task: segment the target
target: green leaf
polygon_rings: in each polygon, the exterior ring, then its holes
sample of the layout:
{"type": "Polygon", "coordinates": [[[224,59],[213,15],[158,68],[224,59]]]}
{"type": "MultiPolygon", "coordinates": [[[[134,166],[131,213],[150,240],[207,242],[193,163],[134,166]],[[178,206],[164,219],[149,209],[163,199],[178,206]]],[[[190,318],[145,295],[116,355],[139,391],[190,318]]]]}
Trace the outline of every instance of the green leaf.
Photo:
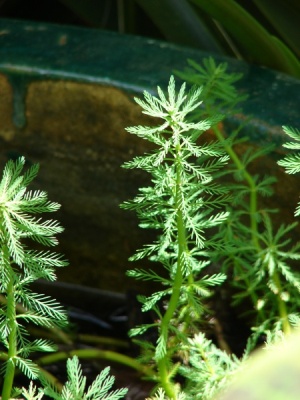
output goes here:
{"type": "Polygon", "coordinates": [[[161,332],[157,341],[155,352],[155,358],[157,361],[161,359],[166,355],[167,351],[167,343],[166,332],[161,332]]]}
{"type": "Polygon", "coordinates": [[[287,44],[298,57],[300,57],[299,38],[299,32],[298,25],[300,18],[300,4],[298,0],[285,0],[281,1],[265,0],[254,0],[255,4],[276,31],[284,40],[287,44]]]}
{"type": "MultiPolygon", "coordinates": [[[[50,297],[43,294],[35,293],[28,290],[21,291],[19,295],[21,300],[24,305],[29,311],[28,317],[30,320],[30,311],[36,312],[37,320],[39,316],[44,317],[48,319],[55,325],[60,326],[65,326],[67,322],[67,316],[66,312],[62,306],[55,300],[50,297]]],[[[42,318],[40,322],[44,321],[42,318]]],[[[26,314],[22,317],[25,318],[26,314]]]]}
{"type": "Polygon", "coordinates": [[[179,2],[175,0],[135,0],[138,5],[144,10],[165,37],[169,41],[188,46],[197,47],[217,53],[222,53],[222,47],[215,38],[208,28],[205,20],[198,15],[187,0],[182,0],[179,2]]]}
{"type": "Polygon", "coordinates": [[[247,57],[248,61],[256,62],[257,64],[264,65],[270,68],[281,70],[297,77],[300,77],[300,62],[288,47],[281,41],[272,35],[250,14],[240,5],[235,0],[189,0],[194,4],[213,18],[220,22],[227,31],[241,47],[243,54],[247,57]]]}
{"type": "Polygon", "coordinates": [[[56,346],[54,345],[49,341],[41,339],[35,339],[34,341],[30,342],[20,350],[21,353],[23,357],[28,357],[30,353],[35,352],[52,352],[56,350],[56,346]]]}
{"type": "Polygon", "coordinates": [[[38,366],[30,360],[28,359],[24,359],[20,357],[15,357],[15,361],[16,365],[21,371],[22,373],[30,379],[34,380],[38,378],[39,372],[38,366]]]}
{"type": "MultiPolygon", "coordinates": [[[[287,126],[283,126],[283,129],[285,133],[293,139],[297,141],[300,141],[300,131],[298,129],[291,127],[287,126]]],[[[283,146],[286,147],[286,145],[283,146]]]]}
{"type": "Polygon", "coordinates": [[[25,398],[27,400],[40,400],[42,399],[44,394],[42,390],[41,389],[37,389],[34,385],[33,387],[33,383],[31,380],[28,390],[23,387],[22,390],[22,394],[25,398]]]}
{"type": "Polygon", "coordinates": [[[123,398],[129,389],[121,389],[110,391],[114,382],[114,377],[109,375],[110,369],[108,366],[103,370],[101,372],[86,390],[86,378],[82,374],[82,369],[77,356],[75,356],[71,359],[68,359],[67,364],[67,371],[68,379],[63,388],[61,394],[57,392],[55,388],[54,388],[46,382],[43,382],[45,387],[45,394],[56,400],[117,400],[123,398]]]}

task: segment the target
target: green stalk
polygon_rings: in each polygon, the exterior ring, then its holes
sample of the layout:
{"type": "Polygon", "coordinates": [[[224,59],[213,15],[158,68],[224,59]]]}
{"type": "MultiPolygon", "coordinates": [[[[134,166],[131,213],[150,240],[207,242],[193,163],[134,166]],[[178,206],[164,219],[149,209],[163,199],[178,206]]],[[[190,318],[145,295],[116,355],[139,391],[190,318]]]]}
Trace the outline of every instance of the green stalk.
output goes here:
{"type": "MultiPolygon", "coordinates": [[[[130,347],[128,341],[111,337],[100,336],[89,334],[77,334],[72,332],[68,334],[62,331],[63,336],[59,335],[58,338],[54,331],[36,328],[30,326],[28,329],[31,335],[41,338],[41,337],[45,338],[50,339],[54,342],[64,343],[64,344],[72,346],[74,341],[80,341],[84,343],[92,344],[97,345],[102,345],[114,347],[119,347],[127,349],[130,347]]],[[[59,332],[62,330],[58,330],[59,332]]]]}
{"type": "Polygon", "coordinates": [[[13,277],[11,277],[7,290],[7,327],[9,331],[8,340],[8,358],[6,364],[6,369],[2,393],[2,400],[9,400],[11,396],[15,372],[15,358],[17,355],[17,342],[16,338],[17,334],[16,315],[16,305],[14,289],[14,284],[13,277]]]}
{"type": "Polygon", "coordinates": [[[246,170],[244,168],[243,164],[231,146],[226,143],[223,134],[217,126],[213,126],[213,130],[217,137],[220,142],[224,147],[225,150],[235,165],[238,171],[241,171],[245,180],[249,186],[250,192],[249,211],[250,209],[250,224],[252,237],[252,241],[254,246],[258,252],[262,250],[261,249],[258,239],[258,234],[257,236],[258,228],[256,216],[257,210],[257,191],[255,183],[250,173],[246,170]]]}
{"type": "MultiPolygon", "coordinates": [[[[257,251],[257,253],[260,253],[262,249],[259,242],[257,232],[258,234],[258,227],[257,220],[255,216],[257,212],[257,192],[255,183],[251,175],[248,171],[244,169],[241,161],[235,152],[232,147],[225,143],[225,140],[222,133],[217,126],[214,126],[213,129],[219,141],[223,144],[224,148],[236,166],[239,171],[242,171],[244,178],[248,184],[250,191],[250,199],[249,203],[250,217],[250,223],[252,239],[253,244],[257,251]]],[[[291,327],[288,318],[288,314],[285,302],[281,299],[281,292],[282,292],[280,279],[277,272],[275,271],[272,276],[273,281],[274,280],[275,284],[279,291],[277,295],[278,310],[281,321],[282,319],[283,330],[285,334],[289,334],[291,331],[291,327]]],[[[257,304],[258,298],[255,292],[251,291],[250,295],[255,305],[257,304]]],[[[262,321],[264,321],[266,317],[263,309],[259,309],[258,312],[262,321]]],[[[247,277],[243,276],[243,278],[248,288],[251,286],[251,283],[247,277]]]]}
{"type": "MultiPolygon", "coordinates": [[[[261,247],[258,238],[258,226],[256,217],[257,209],[257,192],[255,183],[250,173],[244,168],[243,164],[238,156],[234,150],[231,146],[227,144],[222,133],[219,128],[215,124],[212,128],[216,136],[222,145],[236,167],[238,171],[242,172],[243,176],[249,187],[250,192],[249,209],[249,213],[251,233],[251,238],[253,245],[258,253],[262,252],[261,251],[261,247]]],[[[259,299],[254,290],[249,293],[253,303],[253,304],[258,313],[258,317],[263,322],[266,318],[265,313],[263,309],[257,309],[258,299],[259,299]]],[[[243,278],[248,289],[251,287],[251,283],[249,279],[242,274],[243,278]]]]}
{"type": "MultiPolygon", "coordinates": [[[[177,212],[177,227],[178,249],[177,267],[172,292],[167,310],[162,319],[160,328],[161,330],[160,335],[164,338],[167,346],[169,327],[172,319],[178,306],[180,296],[180,292],[183,281],[183,266],[184,260],[183,255],[187,248],[185,225],[181,206],[182,192],[181,188],[182,184],[181,175],[182,171],[180,149],[180,144],[177,145],[175,162],[176,164],[176,184],[175,205],[177,212]]],[[[170,375],[168,372],[168,367],[170,363],[169,354],[166,349],[164,356],[158,360],[158,369],[160,378],[160,382],[167,396],[171,399],[176,399],[176,393],[174,384],[171,380],[170,375]]]]}
{"type": "Polygon", "coordinates": [[[151,368],[143,365],[137,360],[128,356],[112,351],[96,349],[74,349],[76,350],[58,352],[44,356],[35,361],[39,366],[43,366],[67,359],[74,356],[78,356],[78,358],[89,359],[99,359],[113,361],[124,365],[144,374],[146,377],[152,378],[154,374],[151,368]]]}
{"type": "Polygon", "coordinates": [[[280,279],[276,270],[275,270],[272,276],[272,278],[278,290],[278,293],[276,293],[277,300],[279,313],[280,318],[282,322],[282,327],[284,334],[289,335],[291,332],[291,327],[290,323],[288,319],[288,314],[286,306],[286,304],[282,298],[281,299],[282,288],[281,284],[280,279]]]}

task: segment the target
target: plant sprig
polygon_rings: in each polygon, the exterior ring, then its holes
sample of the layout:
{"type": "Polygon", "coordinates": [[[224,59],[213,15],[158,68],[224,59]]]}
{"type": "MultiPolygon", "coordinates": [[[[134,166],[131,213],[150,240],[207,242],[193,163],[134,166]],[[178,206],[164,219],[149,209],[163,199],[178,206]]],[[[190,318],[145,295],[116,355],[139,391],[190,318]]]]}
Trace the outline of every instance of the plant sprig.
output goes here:
{"type": "Polygon", "coordinates": [[[26,159],[22,157],[14,162],[10,160],[5,166],[0,186],[0,288],[2,296],[2,307],[0,311],[0,340],[7,352],[1,351],[1,357],[5,362],[2,369],[4,373],[4,379],[2,391],[2,400],[9,400],[13,395],[22,393],[26,400],[41,400],[45,393],[57,400],[73,400],[105,399],[116,400],[124,397],[128,389],[109,391],[115,379],[109,375],[109,368],[104,369],[89,388],[85,389],[86,379],[82,375],[82,371],[77,355],[67,361],[67,367],[68,379],[61,392],[53,385],[53,381],[49,380],[49,374],[45,374],[39,366],[30,359],[30,354],[38,352],[53,352],[56,348],[50,341],[42,339],[30,340],[27,328],[28,323],[52,329],[63,328],[68,324],[67,313],[57,301],[43,294],[35,293],[30,289],[30,284],[40,278],[52,281],[56,279],[55,269],[68,265],[61,255],[48,250],[34,249],[29,248],[30,240],[37,242],[38,246],[53,246],[57,244],[56,234],[64,230],[57,221],[51,219],[45,220],[35,215],[57,211],[60,205],[47,199],[46,191],[29,191],[27,187],[37,175],[39,165],[33,165],[22,174],[26,159]],[[37,389],[31,381],[28,389],[13,388],[15,372],[17,368],[31,380],[39,379],[44,387],[37,389]]]}
{"type": "MultiPolygon", "coordinates": [[[[259,326],[272,330],[272,326],[280,320],[286,333],[290,332],[291,327],[289,315],[294,313],[294,308],[287,300],[286,289],[289,293],[295,291],[295,283],[298,279],[294,271],[285,263],[286,267],[282,268],[282,252],[278,246],[284,247],[286,256],[290,261],[299,257],[299,250],[297,246],[287,250],[285,239],[295,227],[295,223],[286,227],[279,227],[277,232],[271,225],[271,215],[279,211],[275,209],[262,208],[260,198],[273,195],[273,185],[277,180],[272,176],[263,176],[251,173],[250,169],[257,159],[266,156],[273,150],[274,146],[263,146],[258,150],[250,146],[242,155],[237,151],[238,145],[245,142],[246,138],[240,134],[243,124],[232,130],[220,129],[220,125],[214,124],[211,130],[224,148],[231,161],[226,169],[213,176],[223,180],[227,178],[224,183],[233,195],[233,203],[226,209],[230,212],[226,224],[221,224],[219,234],[227,243],[231,243],[231,247],[225,247],[225,253],[215,252],[215,263],[222,263],[224,273],[234,276],[230,281],[235,288],[234,305],[248,298],[252,300],[255,317],[253,321],[253,328],[257,330],[259,326]],[[267,252],[272,252],[275,266],[269,269],[264,267],[266,260],[265,256],[267,252]],[[274,285],[280,289],[274,291],[274,285]],[[266,321],[270,323],[266,328],[266,321]]],[[[223,112],[227,118],[235,119],[235,114],[240,113],[241,104],[248,97],[239,93],[236,85],[242,74],[230,73],[226,63],[216,64],[213,58],[208,58],[200,65],[193,61],[189,60],[189,67],[184,71],[177,71],[178,75],[190,83],[202,85],[204,95],[202,107],[196,109],[193,114],[193,120],[208,118],[218,112],[223,112]]],[[[293,154],[280,161],[279,165],[285,166],[289,173],[296,172],[299,167],[299,160],[297,154],[293,154]]],[[[294,141],[283,145],[288,148],[299,149],[299,132],[295,129],[283,127],[294,141]]]]}
{"type": "Polygon", "coordinates": [[[22,175],[25,160],[23,156],[15,162],[10,161],[6,164],[0,185],[0,289],[7,301],[0,314],[0,333],[1,341],[7,350],[7,360],[5,364],[5,374],[2,395],[3,400],[9,399],[11,395],[14,376],[17,367],[27,376],[31,379],[36,379],[38,375],[38,368],[28,357],[34,351],[53,351],[53,347],[48,341],[40,340],[30,341],[23,322],[32,322],[37,325],[52,327],[61,327],[67,324],[66,313],[56,301],[46,296],[35,293],[29,288],[29,284],[39,278],[51,280],[55,279],[54,269],[68,264],[60,255],[47,251],[29,249],[27,243],[29,239],[45,246],[53,246],[57,244],[55,235],[61,232],[62,228],[57,221],[38,218],[34,214],[54,212],[60,207],[57,203],[48,201],[46,192],[40,191],[28,191],[27,187],[37,175],[38,165],[32,166],[22,175]],[[25,312],[17,314],[17,304],[21,304],[25,312]]]}
{"type": "Polygon", "coordinates": [[[79,362],[78,357],[74,356],[73,358],[69,358],[67,362],[67,374],[68,378],[66,383],[64,385],[61,392],[59,392],[53,387],[47,385],[47,382],[44,383],[46,387],[43,392],[48,396],[55,400],[117,400],[123,398],[129,389],[121,389],[111,390],[115,380],[113,376],[109,375],[110,369],[109,367],[104,368],[87,389],[86,386],[86,378],[82,374],[82,369],[79,362]]]}
{"type": "MultiPolygon", "coordinates": [[[[158,240],[138,251],[131,259],[137,261],[145,257],[153,261],[160,262],[168,273],[169,277],[162,276],[157,272],[135,269],[128,274],[138,279],[159,281],[167,288],[159,292],[153,293],[150,297],[141,299],[143,311],[153,309],[157,314],[158,339],[153,357],[158,367],[158,381],[170,398],[176,398],[176,385],[172,382],[178,366],[173,365],[173,358],[179,348],[179,344],[185,337],[195,321],[202,318],[204,308],[200,298],[210,295],[208,288],[221,284],[225,278],[224,274],[201,277],[206,267],[209,249],[220,246],[216,241],[205,241],[205,231],[224,222],[228,215],[224,208],[230,198],[224,188],[213,181],[213,174],[227,163],[228,159],[219,143],[213,142],[199,145],[198,140],[203,133],[223,117],[219,114],[195,123],[188,117],[201,103],[201,87],[187,92],[184,83],[176,94],[175,79],[171,77],[166,94],[158,87],[158,98],[144,92],[144,100],[135,99],[146,114],[161,120],[161,125],[148,127],[140,126],[126,129],[131,133],[154,143],[157,147],[152,153],[137,157],[123,165],[126,168],[141,168],[152,175],[152,186],[139,189],[139,193],[133,200],[122,203],[123,208],[136,211],[140,219],[140,226],[144,228],[160,229],[158,240]],[[161,308],[161,301],[166,301],[165,310],[161,308]]],[[[143,326],[131,332],[135,334],[145,332],[149,326],[143,326]]]]}
{"type": "MultiPolygon", "coordinates": [[[[291,153],[293,154],[287,154],[282,160],[278,161],[278,165],[283,166],[285,169],[286,173],[290,174],[294,174],[300,172],[300,154],[296,152],[291,153]]],[[[286,148],[293,150],[300,150],[300,132],[298,129],[286,126],[282,126],[284,131],[293,141],[291,142],[287,142],[282,145],[286,148]]],[[[298,202],[298,205],[295,211],[295,216],[300,216],[300,202],[298,202]]]]}
{"type": "MultiPolygon", "coordinates": [[[[210,58],[200,66],[191,60],[189,65],[196,70],[191,76],[189,72],[180,75],[203,86],[186,94],[184,83],[176,94],[173,76],[165,93],[158,87],[158,98],[146,93],[143,100],[137,100],[144,113],[162,120],[159,126],[128,128],[129,132],[155,144],[156,148],[152,153],[137,157],[125,164],[124,168],[141,168],[152,175],[152,186],[139,189],[139,193],[133,200],[123,203],[122,207],[137,212],[141,227],[161,230],[156,242],[140,248],[130,260],[139,261],[145,257],[162,264],[169,277],[152,270],[138,269],[129,271],[129,275],[138,279],[161,282],[165,289],[146,297],[140,296],[143,311],[153,310],[157,316],[155,323],[132,329],[131,335],[143,334],[148,329],[158,328],[158,337],[152,358],[158,369],[157,380],[162,390],[156,395],[160,398],[176,399],[180,394],[190,396],[194,389],[202,394],[200,399],[209,399],[214,392],[225,383],[238,367],[240,361],[223,353],[202,335],[203,348],[209,349],[207,363],[208,369],[204,374],[203,359],[191,351],[190,332],[200,328],[205,308],[204,298],[225,280],[225,274],[206,275],[205,270],[212,260],[217,264],[223,263],[223,271],[232,276],[231,282],[237,291],[235,302],[250,298],[257,317],[252,320],[254,333],[249,339],[245,352],[245,359],[263,333],[276,339],[282,330],[286,335],[290,332],[293,325],[299,323],[298,304],[290,302],[299,295],[299,277],[288,263],[300,258],[299,245],[289,247],[288,235],[295,225],[283,225],[276,229],[271,226],[271,215],[278,211],[260,207],[260,196],[271,196],[273,192],[274,176],[251,175],[249,167],[260,157],[266,156],[274,147],[269,146],[257,151],[250,149],[240,156],[235,147],[246,140],[239,136],[240,126],[228,135],[220,128],[221,114],[233,116],[239,104],[246,97],[239,95],[234,85],[241,76],[228,73],[226,63],[218,66],[210,58]],[[192,367],[183,368],[173,362],[184,346],[190,363],[192,367]],[[184,371],[188,383],[182,394],[179,390],[174,378],[178,371],[184,371]],[[215,135],[216,141],[204,144],[201,137],[204,130],[209,128],[215,135]],[[219,231],[208,240],[204,231],[212,226],[219,226],[219,231]],[[228,203],[228,192],[232,193],[232,202],[228,203]],[[224,208],[221,212],[213,214],[217,208],[224,208]],[[215,373],[208,377],[212,365],[215,373]],[[199,326],[193,326],[196,319],[199,326]],[[226,177],[234,176],[234,181],[226,177]]],[[[298,157],[294,155],[287,162],[291,172],[299,171],[298,157]]],[[[293,139],[299,140],[298,132],[292,130],[293,139]]],[[[148,362],[151,349],[147,346],[148,362]]],[[[299,148],[293,142],[292,149],[299,148]]]]}

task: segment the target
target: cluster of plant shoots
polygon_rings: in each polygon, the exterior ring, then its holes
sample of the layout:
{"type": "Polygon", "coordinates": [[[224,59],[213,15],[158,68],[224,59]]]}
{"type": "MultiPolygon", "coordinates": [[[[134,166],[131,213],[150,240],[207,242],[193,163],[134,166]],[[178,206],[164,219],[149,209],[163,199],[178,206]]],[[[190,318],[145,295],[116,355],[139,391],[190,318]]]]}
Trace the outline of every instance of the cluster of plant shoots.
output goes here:
{"type": "MultiPolygon", "coordinates": [[[[151,185],[140,189],[135,199],[122,203],[123,208],[136,211],[141,227],[158,231],[157,239],[136,252],[132,260],[140,264],[142,259],[147,258],[156,263],[153,269],[137,268],[127,273],[134,278],[162,284],[161,289],[147,297],[139,296],[143,312],[151,311],[155,316],[152,323],[136,327],[129,332],[131,336],[142,335],[149,330],[156,332],[156,341],[137,340],[142,349],[141,362],[151,366],[151,378],[158,384],[153,399],[187,400],[191,399],[208,400],[224,387],[256,344],[259,337],[265,336],[271,341],[289,333],[294,325],[298,325],[300,279],[288,262],[300,259],[299,245],[290,246],[288,235],[296,224],[273,227],[271,215],[277,211],[261,207],[260,197],[271,195],[274,178],[249,173],[249,166],[270,151],[270,147],[258,151],[248,150],[241,155],[237,150],[242,141],[238,128],[226,136],[221,126],[224,115],[228,119],[238,112],[237,105],[246,98],[238,94],[235,85],[241,76],[227,72],[226,64],[216,65],[212,59],[206,59],[201,66],[190,60],[190,70],[176,73],[187,82],[195,84],[194,88],[187,90],[185,83],[176,91],[175,79],[171,77],[167,91],[158,90],[157,98],[146,91],[143,100],[136,99],[143,112],[161,123],[151,126],[139,126],[128,128],[129,132],[151,143],[155,149],[124,164],[124,168],[139,168],[151,174],[151,185]],[[248,317],[253,331],[241,360],[237,358],[221,335],[214,340],[205,333],[211,331],[209,324],[210,319],[209,298],[227,278],[235,294],[232,307],[246,300],[253,303],[248,317]]],[[[56,279],[55,269],[67,264],[60,255],[42,247],[57,245],[56,234],[63,230],[55,220],[45,220],[35,215],[57,211],[59,204],[48,201],[46,192],[26,190],[38,171],[36,164],[21,174],[26,160],[21,158],[15,162],[8,161],[0,185],[0,287],[1,291],[0,332],[3,379],[2,400],[21,395],[27,400],[41,400],[45,394],[56,400],[116,400],[125,396],[126,389],[111,391],[113,380],[109,375],[109,367],[102,371],[88,389],[77,356],[67,361],[68,380],[60,391],[56,388],[52,377],[30,359],[30,354],[34,352],[54,351],[55,347],[48,341],[40,339],[31,340],[27,328],[28,323],[53,329],[67,326],[67,314],[55,300],[31,290],[30,284],[40,278],[52,281],[56,279]],[[31,383],[28,389],[13,389],[15,373],[18,369],[31,380],[40,380],[39,389],[31,383]],[[30,246],[31,241],[37,242],[33,250],[30,246]]],[[[290,173],[300,172],[300,160],[298,154],[291,154],[278,163],[290,173]]],[[[285,127],[285,132],[294,140],[284,146],[299,151],[300,131],[285,127]]],[[[300,215],[300,204],[295,213],[300,215]]]]}
{"type": "Polygon", "coordinates": [[[27,187],[38,173],[38,165],[34,165],[21,175],[26,160],[22,157],[15,162],[9,161],[4,168],[3,177],[0,183],[0,289],[2,306],[0,310],[0,340],[3,347],[0,352],[0,358],[3,362],[2,371],[4,375],[2,390],[2,400],[7,400],[22,393],[26,400],[41,400],[45,394],[56,400],[99,400],[103,399],[116,400],[123,397],[127,390],[123,389],[109,392],[115,378],[108,376],[109,370],[105,369],[85,392],[85,382],[77,356],[67,361],[68,381],[60,392],[54,386],[55,378],[41,368],[30,359],[30,354],[34,352],[44,352],[55,351],[55,347],[51,342],[41,339],[31,340],[27,329],[28,323],[52,329],[61,328],[67,325],[67,316],[65,311],[53,298],[31,291],[30,284],[40,278],[52,281],[56,279],[55,268],[63,267],[67,264],[60,254],[40,248],[57,245],[57,241],[55,235],[63,230],[57,221],[51,219],[43,220],[35,215],[53,212],[60,208],[59,204],[48,201],[46,192],[40,191],[28,191],[27,187]],[[38,389],[31,383],[28,389],[14,388],[14,379],[17,369],[31,380],[39,379],[44,387],[38,389]],[[31,240],[37,243],[33,250],[29,246],[31,240]]]}
{"type": "MultiPolygon", "coordinates": [[[[233,201],[228,209],[229,217],[226,223],[221,226],[220,234],[224,241],[232,245],[221,259],[224,272],[231,276],[230,282],[237,290],[237,294],[234,300],[234,305],[247,298],[251,299],[255,313],[253,322],[258,336],[264,332],[276,327],[288,334],[298,318],[299,301],[300,275],[290,269],[289,262],[300,259],[299,244],[289,246],[290,240],[289,235],[298,223],[273,227],[272,222],[273,216],[279,210],[263,208],[261,204],[261,198],[271,196],[273,192],[272,185],[277,181],[274,177],[265,175],[249,173],[250,169],[258,162],[260,157],[268,155],[275,146],[266,144],[259,149],[248,148],[243,154],[239,154],[235,149],[248,138],[238,136],[240,127],[231,133],[225,144],[224,134],[216,124],[212,129],[219,141],[224,143],[224,147],[231,160],[228,168],[218,175],[223,179],[230,174],[236,181],[228,185],[233,197],[233,201]]],[[[203,100],[204,108],[197,110],[196,118],[200,118],[204,115],[210,115],[221,109],[229,116],[240,111],[235,107],[246,98],[238,94],[234,84],[241,76],[226,72],[226,64],[217,65],[209,58],[202,67],[191,61],[189,62],[192,69],[178,74],[183,78],[190,76],[190,81],[196,84],[205,84],[205,96],[203,100]]],[[[295,173],[295,159],[289,157],[285,162],[285,166],[290,163],[290,167],[295,173]]],[[[286,133],[297,132],[284,127],[286,133]]],[[[297,148],[289,143],[286,147],[297,148]]]]}
{"type": "MultiPolygon", "coordinates": [[[[155,150],[126,163],[123,167],[143,169],[151,175],[152,185],[141,189],[135,198],[122,204],[123,208],[136,211],[142,228],[160,230],[156,242],[143,246],[131,259],[139,263],[141,259],[147,258],[161,265],[160,272],[138,268],[128,272],[133,278],[161,283],[162,289],[147,297],[139,296],[144,312],[151,310],[156,316],[153,323],[131,329],[131,336],[143,334],[149,329],[158,331],[156,344],[140,341],[143,351],[143,361],[156,365],[157,373],[154,377],[160,390],[155,398],[207,400],[230,381],[230,377],[255,347],[259,338],[267,337],[271,340],[290,333],[292,327],[299,324],[299,309],[300,277],[288,263],[300,259],[299,244],[290,246],[289,233],[295,228],[296,223],[273,227],[271,215],[278,211],[261,206],[260,198],[273,194],[272,185],[276,180],[272,177],[249,173],[249,169],[260,157],[265,156],[273,149],[270,145],[258,150],[250,148],[241,155],[237,150],[240,144],[246,140],[239,135],[240,127],[225,135],[221,122],[224,115],[229,118],[238,112],[238,105],[246,98],[238,93],[235,84],[240,79],[240,75],[227,72],[226,64],[216,65],[212,59],[207,59],[201,66],[189,60],[190,70],[176,73],[186,81],[196,85],[188,92],[184,83],[177,92],[173,76],[165,93],[159,87],[157,98],[146,91],[143,100],[135,99],[146,114],[161,121],[158,125],[130,127],[128,131],[155,145],[155,150]],[[207,299],[225,280],[227,275],[231,278],[228,283],[235,294],[232,307],[245,301],[252,302],[248,317],[253,332],[249,337],[242,360],[238,359],[231,351],[228,344],[217,346],[203,333],[207,328],[208,314],[207,299]],[[178,375],[184,375],[184,386],[179,385],[178,375]]],[[[291,173],[299,170],[297,154],[281,162],[291,173]]],[[[285,127],[286,132],[296,140],[299,133],[285,127]]],[[[298,149],[293,143],[286,146],[298,149]]]]}

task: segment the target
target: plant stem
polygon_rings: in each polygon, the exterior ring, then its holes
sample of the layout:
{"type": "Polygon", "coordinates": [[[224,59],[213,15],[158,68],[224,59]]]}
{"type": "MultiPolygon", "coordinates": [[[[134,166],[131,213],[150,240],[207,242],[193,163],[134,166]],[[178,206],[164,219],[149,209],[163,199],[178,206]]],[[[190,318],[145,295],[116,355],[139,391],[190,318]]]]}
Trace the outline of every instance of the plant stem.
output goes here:
{"type": "Polygon", "coordinates": [[[8,285],[7,292],[7,327],[9,332],[8,337],[8,356],[6,364],[6,369],[2,393],[2,400],[9,400],[11,396],[15,372],[15,358],[17,355],[16,326],[16,305],[14,289],[14,284],[13,277],[11,277],[8,285]]]}
{"type": "MultiPolygon", "coordinates": [[[[224,136],[220,129],[215,124],[212,128],[216,136],[235,165],[238,171],[242,172],[244,178],[248,185],[250,194],[249,205],[249,214],[250,222],[251,238],[253,245],[256,250],[257,254],[261,252],[261,247],[258,238],[257,209],[257,190],[255,182],[251,175],[244,167],[242,162],[232,147],[226,143],[224,136]]],[[[266,317],[264,310],[262,308],[258,309],[257,307],[259,298],[255,292],[256,291],[251,290],[250,295],[254,306],[258,313],[258,319],[261,321],[265,321],[266,317]]],[[[251,287],[251,283],[248,277],[243,273],[242,268],[241,268],[241,275],[243,278],[248,289],[251,287]]]]}
{"type": "Polygon", "coordinates": [[[72,332],[68,334],[58,329],[58,332],[64,335],[57,335],[55,331],[51,329],[45,330],[47,329],[41,329],[29,326],[28,330],[30,334],[36,337],[41,337],[49,339],[56,343],[63,343],[70,346],[74,345],[74,341],[80,341],[84,343],[94,344],[99,345],[104,345],[114,347],[129,348],[129,343],[127,340],[117,339],[112,337],[108,337],[88,334],[78,334],[72,332]]]}
{"type": "MultiPolygon", "coordinates": [[[[168,339],[169,326],[173,317],[175,312],[178,305],[180,294],[180,290],[182,283],[183,279],[182,268],[182,257],[179,256],[183,254],[179,244],[177,267],[173,288],[171,296],[169,301],[167,310],[162,319],[161,324],[161,330],[160,335],[164,337],[167,345],[168,339]]],[[[169,359],[169,354],[166,348],[166,352],[163,357],[158,360],[158,367],[160,382],[165,391],[167,396],[171,399],[176,399],[176,394],[174,389],[174,385],[171,381],[170,377],[168,373],[169,359]]],[[[178,225],[182,225],[182,217],[181,212],[178,212],[178,225]]]]}
{"type": "MultiPolygon", "coordinates": [[[[260,253],[262,249],[258,239],[258,227],[256,215],[257,213],[257,191],[255,181],[245,168],[244,168],[242,163],[238,156],[230,145],[226,144],[223,134],[217,126],[214,126],[213,129],[217,138],[223,144],[224,148],[234,163],[238,171],[242,171],[243,176],[249,187],[250,192],[249,209],[251,234],[252,236],[252,242],[257,252],[260,253]]],[[[289,334],[291,331],[291,327],[288,318],[288,314],[285,302],[281,297],[282,288],[281,287],[280,279],[276,271],[272,275],[273,282],[274,281],[279,293],[276,294],[277,299],[279,316],[282,321],[283,330],[285,334],[289,334]]],[[[253,290],[250,294],[255,306],[257,305],[258,297],[253,290]]],[[[264,321],[266,318],[263,308],[257,311],[260,316],[260,320],[264,321]]],[[[244,281],[249,289],[251,285],[249,279],[242,274],[244,281]]]]}
{"type": "Polygon", "coordinates": [[[86,343],[91,343],[99,345],[103,344],[105,345],[124,348],[128,349],[129,345],[128,341],[111,337],[98,336],[94,335],[86,334],[78,334],[77,337],[80,341],[81,340],[86,343]]]}
{"type": "Polygon", "coordinates": [[[112,351],[103,350],[95,349],[74,349],[76,350],[58,352],[44,356],[34,361],[40,366],[47,365],[56,362],[64,360],[74,356],[78,356],[78,358],[91,359],[103,359],[113,361],[125,365],[142,373],[147,377],[152,378],[154,374],[153,370],[149,367],[145,366],[135,359],[125,355],[112,351]]]}
{"type": "Polygon", "coordinates": [[[272,276],[272,278],[278,290],[278,293],[276,293],[276,296],[278,304],[279,315],[282,322],[282,326],[283,332],[287,335],[291,333],[291,327],[290,323],[288,319],[288,314],[285,301],[283,300],[281,296],[282,292],[282,288],[281,284],[280,279],[276,270],[275,270],[272,276]]]}
{"type": "MultiPolygon", "coordinates": [[[[172,291],[167,310],[161,321],[161,334],[165,339],[166,345],[167,347],[169,327],[172,319],[178,306],[180,296],[180,292],[183,281],[184,253],[187,249],[186,232],[182,209],[182,200],[183,196],[182,189],[182,172],[180,148],[180,144],[178,144],[176,150],[176,157],[175,161],[176,167],[176,182],[175,205],[177,212],[177,231],[178,247],[177,266],[172,291]]],[[[171,380],[168,371],[168,367],[170,363],[168,350],[166,349],[164,356],[158,360],[158,367],[160,379],[160,382],[165,391],[166,395],[171,399],[176,399],[176,394],[173,382],[171,380]]]]}
{"type": "Polygon", "coordinates": [[[225,150],[235,165],[238,171],[242,172],[243,176],[249,187],[250,194],[249,207],[250,223],[253,246],[260,252],[261,248],[258,239],[258,230],[256,214],[257,214],[257,190],[255,182],[251,175],[244,167],[242,162],[236,153],[231,146],[227,144],[222,133],[217,125],[213,126],[213,130],[216,136],[220,142],[224,147],[225,150]]]}

